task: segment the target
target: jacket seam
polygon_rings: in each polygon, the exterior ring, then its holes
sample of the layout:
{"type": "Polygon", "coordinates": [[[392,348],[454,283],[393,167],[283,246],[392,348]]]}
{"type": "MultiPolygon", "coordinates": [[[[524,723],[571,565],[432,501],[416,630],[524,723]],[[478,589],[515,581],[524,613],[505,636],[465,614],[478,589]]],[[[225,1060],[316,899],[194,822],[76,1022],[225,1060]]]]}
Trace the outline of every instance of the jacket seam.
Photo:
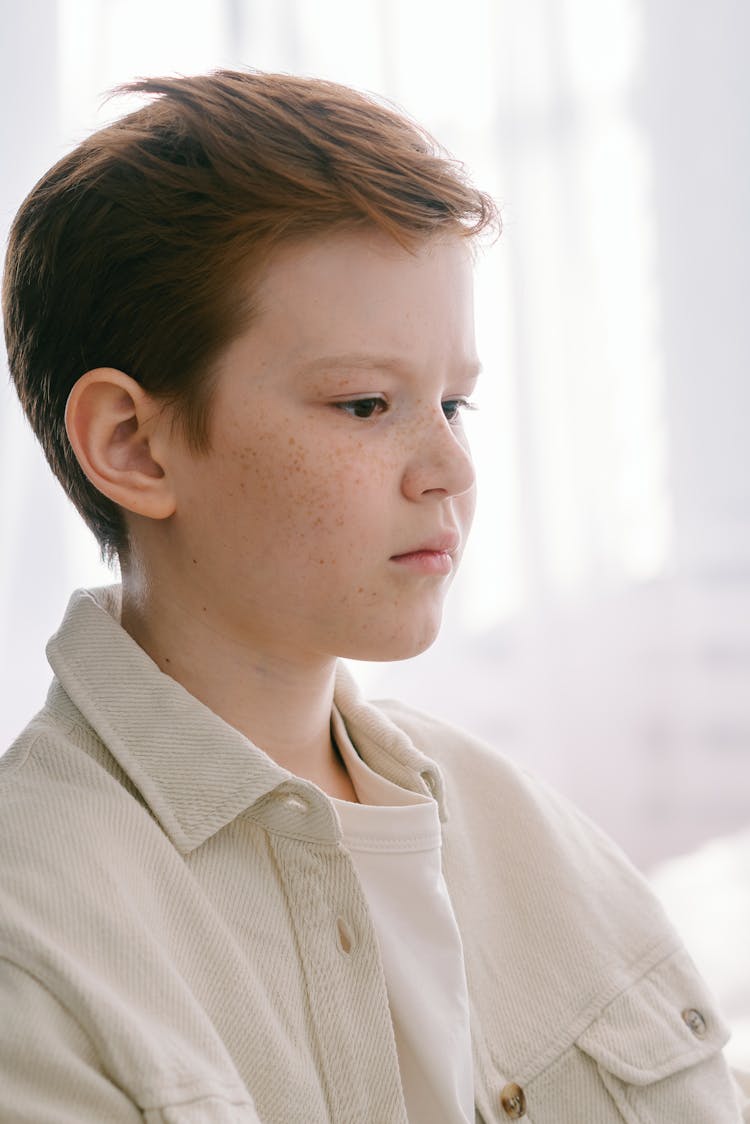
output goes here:
{"type": "Polygon", "coordinates": [[[107,1078],[115,1084],[112,1077],[105,1068],[100,1054],[91,1035],[74,1011],[66,1004],[46,981],[36,972],[27,967],[11,956],[0,951],[0,961],[4,962],[30,979],[43,990],[46,995],[67,1015],[86,1039],[100,1063],[107,1078]]]}
{"type": "Polygon", "coordinates": [[[4,767],[0,772],[0,786],[4,787],[10,784],[21,772],[27,765],[34,749],[39,741],[46,736],[46,731],[39,731],[31,740],[27,746],[24,754],[18,761],[14,761],[12,765],[4,767]]]}

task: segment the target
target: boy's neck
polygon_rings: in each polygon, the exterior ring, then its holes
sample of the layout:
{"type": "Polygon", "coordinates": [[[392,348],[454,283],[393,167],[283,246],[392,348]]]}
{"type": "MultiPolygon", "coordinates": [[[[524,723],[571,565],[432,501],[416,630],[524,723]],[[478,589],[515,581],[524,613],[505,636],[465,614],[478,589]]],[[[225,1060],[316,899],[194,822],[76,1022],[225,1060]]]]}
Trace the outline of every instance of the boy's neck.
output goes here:
{"type": "Polygon", "coordinates": [[[351,781],[333,741],[330,728],[336,661],[328,658],[294,664],[277,652],[271,653],[220,628],[202,608],[194,611],[174,596],[163,600],[139,584],[138,591],[123,573],[122,626],[165,674],[179,682],[186,690],[270,756],[278,765],[316,784],[329,795],[352,801],[357,799],[351,781]]]}

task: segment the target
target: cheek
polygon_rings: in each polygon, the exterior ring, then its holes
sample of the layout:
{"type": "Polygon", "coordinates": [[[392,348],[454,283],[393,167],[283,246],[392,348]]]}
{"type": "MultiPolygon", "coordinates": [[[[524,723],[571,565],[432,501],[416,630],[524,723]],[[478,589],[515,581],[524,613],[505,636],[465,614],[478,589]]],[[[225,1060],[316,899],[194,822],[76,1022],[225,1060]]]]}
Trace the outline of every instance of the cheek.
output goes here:
{"type": "Polygon", "coordinates": [[[463,532],[464,541],[472,525],[475,512],[477,495],[475,485],[470,490],[455,498],[454,503],[460,525],[463,532]]]}
{"type": "Polygon", "coordinates": [[[362,530],[374,516],[386,493],[392,469],[385,458],[366,455],[362,443],[339,445],[324,442],[314,443],[290,436],[275,441],[270,435],[262,435],[251,448],[238,449],[231,457],[232,491],[246,511],[262,521],[268,536],[278,539],[293,537],[298,547],[304,540],[319,541],[328,537],[341,541],[347,527],[354,543],[360,540],[362,530]]]}

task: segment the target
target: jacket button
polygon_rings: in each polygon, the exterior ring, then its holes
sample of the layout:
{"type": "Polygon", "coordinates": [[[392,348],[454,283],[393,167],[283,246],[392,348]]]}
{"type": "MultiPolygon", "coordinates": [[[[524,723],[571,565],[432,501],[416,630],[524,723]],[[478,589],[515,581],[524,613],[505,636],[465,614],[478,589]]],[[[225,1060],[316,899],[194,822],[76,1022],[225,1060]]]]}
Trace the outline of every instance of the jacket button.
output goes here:
{"type": "Polygon", "coordinates": [[[500,1099],[502,1107],[506,1115],[512,1119],[518,1119],[522,1117],[526,1114],[526,1098],[523,1089],[518,1085],[514,1083],[509,1083],[502,1090],[500,1099]]]}
{"type": "Polygon", "coordinates": [[[682,1011],[682,1019],[691,1031],[697,1038],[702,1039],[706,1036],[707,1030],[707,1025],[704,1016],[697,1009],[686,1009],[682,1011]]]}

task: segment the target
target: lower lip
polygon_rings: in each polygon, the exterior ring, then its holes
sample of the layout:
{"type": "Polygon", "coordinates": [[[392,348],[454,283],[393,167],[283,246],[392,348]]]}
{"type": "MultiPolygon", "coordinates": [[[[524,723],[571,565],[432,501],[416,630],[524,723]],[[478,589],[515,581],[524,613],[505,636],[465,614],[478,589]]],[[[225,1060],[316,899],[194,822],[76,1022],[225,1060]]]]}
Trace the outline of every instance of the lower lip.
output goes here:
{"type": "Polygon", "coordinates": [[[446,552],[424,551],[419,551],[392,557],[391,561],[403,567],[418,573],[445,575],[451,573],[453,568],[453,560],[451,555],[446,552]]]}

